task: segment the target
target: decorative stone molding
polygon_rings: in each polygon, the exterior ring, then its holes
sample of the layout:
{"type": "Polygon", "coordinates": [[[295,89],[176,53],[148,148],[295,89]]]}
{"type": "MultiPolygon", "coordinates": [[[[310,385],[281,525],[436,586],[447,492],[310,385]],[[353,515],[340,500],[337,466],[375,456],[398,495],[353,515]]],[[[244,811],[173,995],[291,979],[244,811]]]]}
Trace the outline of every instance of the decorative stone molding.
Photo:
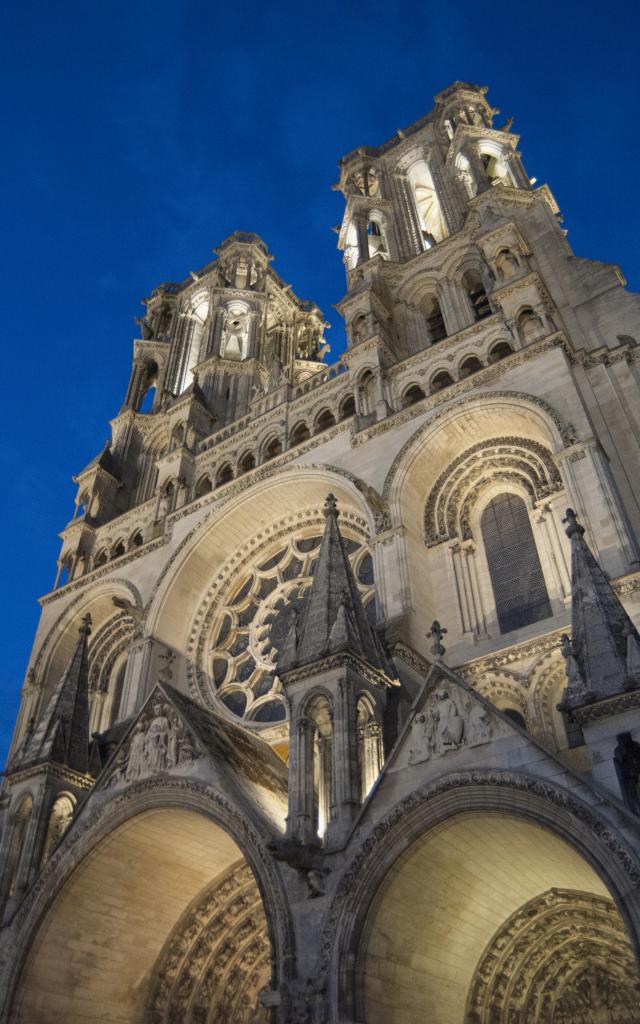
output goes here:
{"type": "Polygon", "coordinates": [[[257,885],[248,864],[241,864],[214,881],[203,894],[199,894],[183,915],[165,944],[154,969],[145,1017],[146,1024],[167,1024],[179,1020],[185,1024],[204,1024],[211,1019],[239,1024],[268,1024],[267,1009],[259,1005],[259,994],[270,982],[272,956],[266,917],[257,885]]]}
{"type": "MultiPolygon", "coordinates": [[[[463,808],[468,808],[472,792],[474,808],[498,806],[507,813],[516,806],[527,809],[527,817],[560,834],[563,840],[577,846],[578,851],[592,863],[597,862],[601,873],[617,880],[619,898],[625,897],[626,921],[632,924],[636,940],[640,935],[640,860],[614,828],[581,798],[567,789],[541,779],[505,770],[478,770],[450,773],[414,791],[398,802],[390,812],[366,831],[334,892],[323,923],[318,965],[319,977],[326,978],[333,963],[350,961],[351,943],[359,937],[370,899],[384,875],[408,844],[463,808]]],[[[342,983],[351,984],[345,975],[342,983]]]]}
{"type": "Polygon", "coordinates": [[[575,443],[575,432],[572,426],[564,423],[554,409],[540,397],[526,393],[511,391],[486,391],[476,393],[460,401],[448,405],[422,424],[405,443],[396,456],[387,474],[382,494],[383,504],[388,507],[392,488],[399,468],[412,448],[416,447],[425,434],[431,431],[435,423],[442,418],[456,413],[469,404],[491,403],[502,399],[515,402],[521,402],[525,408],[532,405],[538,407],[553,424],[565,445],[575,443]]]}
{"type": "Polygon", "coordinates": [[[573,1024],[603,1010],[603,1019],[631,1022],[636,1018],[638,1000],[634,956],[621,918],[612,901],[586,893],[567,890],[550,889],[515,912],[494,935],[477,968],[471,983],[465,1018],[471,1024],[483,1024],[489,1020],[498,1024],[573,1024]]]}
{"type": "Polygon", "coordinates": [[[245,808],[198,780],[161,776],[140,781],[123,790],[116,789],[111,799],[97,804],[89,799],[21,902],[6,931],[0,968],[0,991],[5,993],[5,1010],[11,1003],[15,985],[38,926],[68,878],[83,859],[121,825],[147,809],[177,806],[203,814],[228,832],[238,844],[259,884],[266,915],[270,923],[276,977],[287,980],[293,967],[293,944],[288,907],[281,880],[267,846],[272,837],[260,831],[245,808]],[[7,950],[11,950],[10,967],[7,960],[7,950]]]}
{"type": "Polygon", "coordinates": [[[428,496],[425,509],[425,539],[428,546],[458,537],[464,540],[471,538],[470,517],[472,508],[482,488],[496,478],[515,480],[528,491],[532,504],[562,489],[563,483],[549,450],[542,445],[529,439],[513,436],[481,441],[459,454],[438,477],[428,496]]]}

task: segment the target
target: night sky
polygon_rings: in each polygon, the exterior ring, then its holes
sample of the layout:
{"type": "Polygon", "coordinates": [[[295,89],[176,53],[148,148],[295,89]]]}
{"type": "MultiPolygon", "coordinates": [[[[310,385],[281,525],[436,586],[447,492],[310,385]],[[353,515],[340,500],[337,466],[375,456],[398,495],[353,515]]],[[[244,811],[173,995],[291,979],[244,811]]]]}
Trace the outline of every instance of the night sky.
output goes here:
{"type": "Polygon", "coordinates": [[[638,234],[639,6],[566,2],[528,4],[330,2],[317,3],[73,2],[63,4],[15,2],[4,7],[2,30],[3,155],[0,165],[2,206],[4,442],[1,447],[4,556],[3,657],[0,672],[0,763],[4,760],[39,611],[35,598],[52,588],[60,531],[74,511],[71,477],[91,459],[109,437],[108,422],[124,401],[140,299],[162,280],[180,280],[209,260],[212,248],[235,229],[259,232],[275,256],[275,268],[300,297],[316,300],[331,324],[332,361],[344,345],[344,330],[333,306],[344,293],[344,273],[332,228],[342,217],[342,198],[332,191],[338,157],[361,144],[377,145],[431,109],[434,94],[457,78],[490,86],[489,100],[514,121],[527,172],[553,188],[577,255],[620,263],[631,287],[640,288],[636,255],[638,234]]]}

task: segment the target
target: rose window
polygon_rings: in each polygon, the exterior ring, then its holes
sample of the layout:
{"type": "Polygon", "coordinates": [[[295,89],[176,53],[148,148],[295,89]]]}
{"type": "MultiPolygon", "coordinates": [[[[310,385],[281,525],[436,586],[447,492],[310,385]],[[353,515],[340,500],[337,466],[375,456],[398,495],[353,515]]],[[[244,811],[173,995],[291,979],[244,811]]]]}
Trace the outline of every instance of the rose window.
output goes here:
{"type": "MultiPolygon", "coordinates": [[[[234,714],[256,723],[273,724],[286,719],[286,706],[276,668],[277,658],[283,647],[293,609],[301,613],[305,595],[311,584],[322,538],[321,532],[316,527],[305,534],[289,538],[269,554],[258,559],[230,584],[219,603],[209,631],[208,651],[202,661],[205,672],[199,672],[199,689],[209,704],[219,701],[234,714]]],[[[366,546],[343,534],[343,540],[368,614],[372,619],[374,614],[372,558],[366,546]]]]}

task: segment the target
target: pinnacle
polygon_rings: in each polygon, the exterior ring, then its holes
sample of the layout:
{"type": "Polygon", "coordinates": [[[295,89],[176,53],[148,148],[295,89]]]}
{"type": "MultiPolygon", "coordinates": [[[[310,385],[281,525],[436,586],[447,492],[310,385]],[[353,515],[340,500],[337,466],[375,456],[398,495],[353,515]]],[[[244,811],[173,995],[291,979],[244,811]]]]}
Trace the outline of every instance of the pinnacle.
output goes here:
{"type": "Polygon", "coordinates": [[[567,536],[571,539],[572,557],[572,638],[563,637],[563,653],[567,670],[568,683],[561,706],[566,710],[594,700],[605,698],[637,686],[640,681],[640,638],[634,625],[614,591],[608,578],[594,557],[585,540],[585,531],[573,509],[567,508],[565,520],[567,536]]]}
{"type": "Polygon", "coordinates": [[[324,504],[325,527],[312,584],[307,596],[301,620],[292,617],[287,637],[279,664],[279,671],[284,672],[342,650],[350,650],[377,668],[386,671],[385,661],[368,621],[357,584],[349,560],[338,524],[339,513],[335,496],[329,493],[324,504]]]}

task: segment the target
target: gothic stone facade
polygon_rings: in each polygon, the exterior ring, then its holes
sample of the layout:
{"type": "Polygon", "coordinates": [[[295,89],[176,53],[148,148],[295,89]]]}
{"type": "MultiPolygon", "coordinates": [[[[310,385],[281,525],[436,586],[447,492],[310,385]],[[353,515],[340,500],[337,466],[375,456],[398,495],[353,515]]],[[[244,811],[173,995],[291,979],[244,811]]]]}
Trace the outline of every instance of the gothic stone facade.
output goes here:
{"type": "Polygon", "coordinates": [[[79,475],[76,514],[63,531],[57,581],[43,605],[1,796],[0,985],[3,1019],[22,1024],[269,1022],[276,1024],[545,1024],[640,1021],[640,639],[640,485],[640,298],[627,291],[619,268],[573,254],[551,191],[529,180],[510,123],[499,125],[483,88],[459,81],[438,95],[431,113],[376,148],[359,147],[339,162],[345,213],[339,236],[348,285],[339,307],[349,334],[346,354],[329,366],[322,313],[279,278],[263,240],[237,232],[221,244],[213,261],[181,282],[160,284],[146,300],[128,389],[108,446],[79,475]]]}

